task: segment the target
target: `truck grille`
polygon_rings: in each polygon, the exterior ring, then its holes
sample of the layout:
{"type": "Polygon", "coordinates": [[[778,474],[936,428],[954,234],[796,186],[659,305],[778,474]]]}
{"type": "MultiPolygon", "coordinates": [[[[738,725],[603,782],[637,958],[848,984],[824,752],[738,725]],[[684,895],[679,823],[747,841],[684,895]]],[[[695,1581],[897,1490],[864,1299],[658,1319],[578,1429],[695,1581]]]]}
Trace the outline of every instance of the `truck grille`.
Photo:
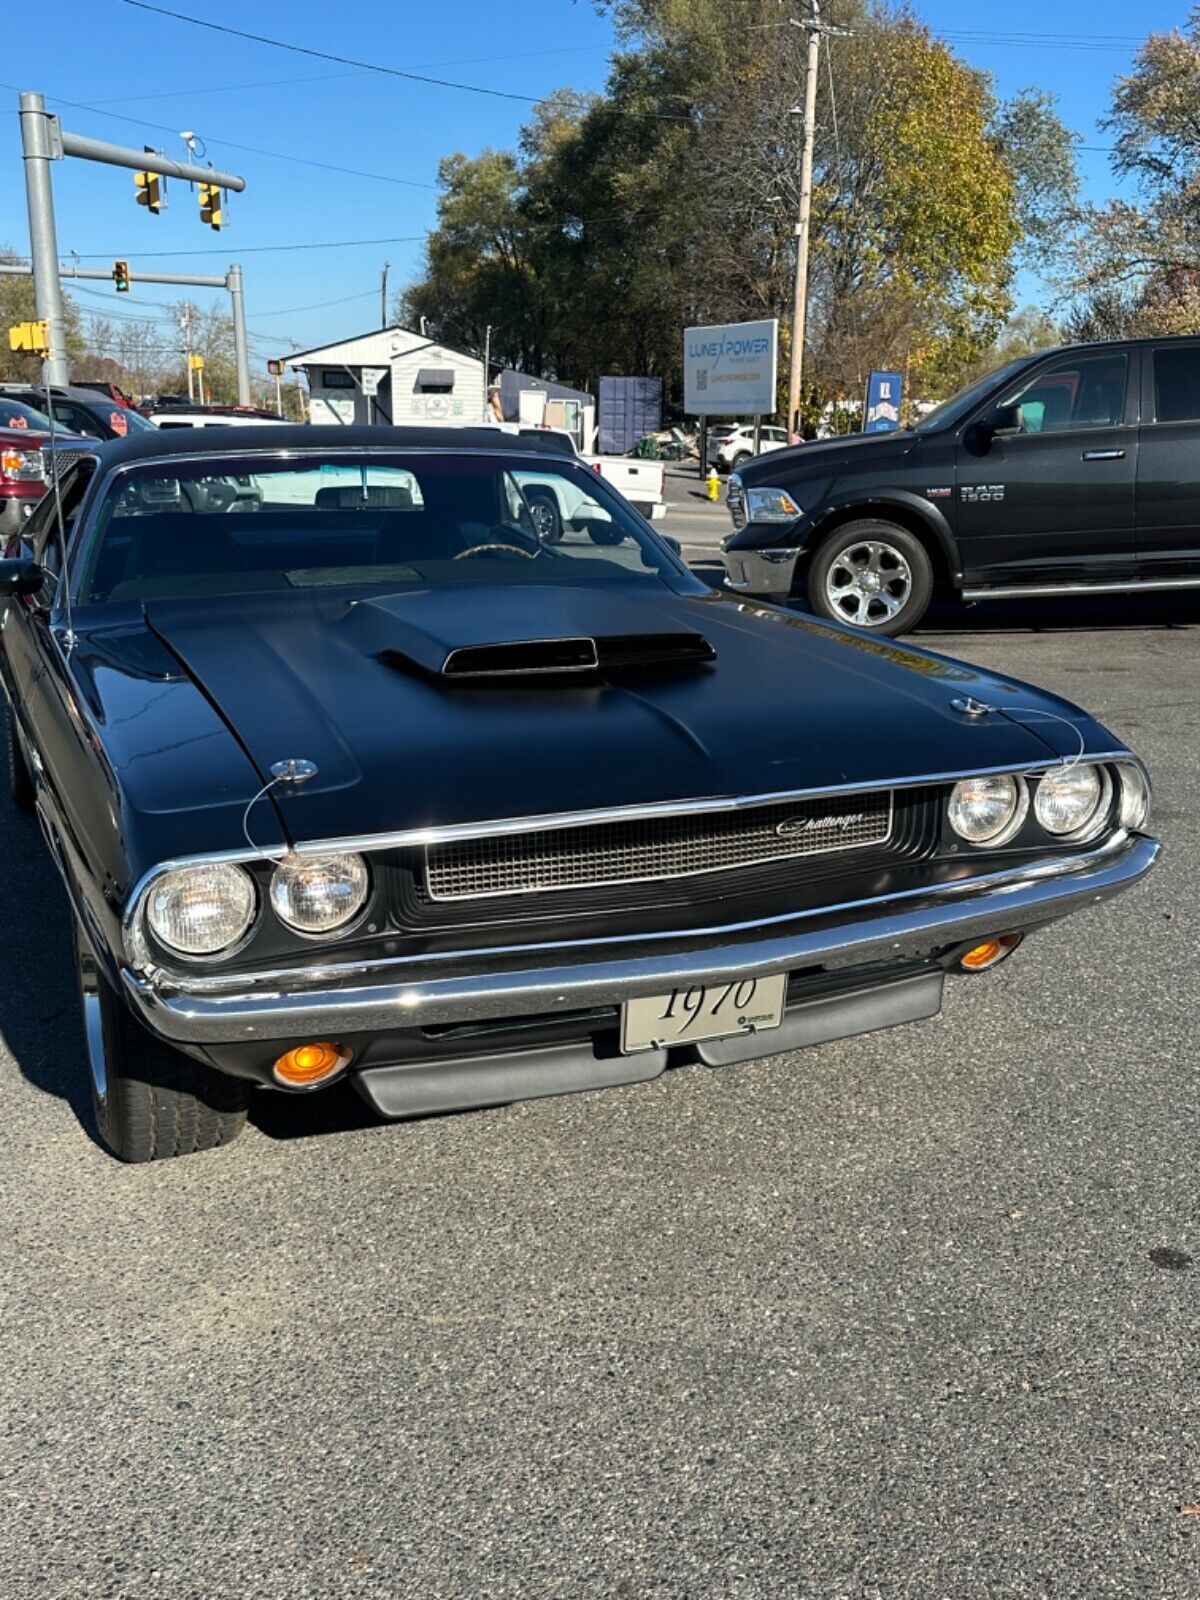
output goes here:
{"type": "Polygon", "coordinates": [[[741,485],[735,478],[731,478],[726,493],[726,502],[735,530],[739,530],[745,526],[746,521],[744,492],[741,485]]]}
{"type": "Polygon", "coordinates": [[[432,901],[457,901],[677,878],[780,861],[843,852],[887,843],[892,832],[893,796],[889,791],[816,800],[775,802],[738,811],[644,818],[501,835],[429,846],[425,858],[425,887],[432,901]]]}

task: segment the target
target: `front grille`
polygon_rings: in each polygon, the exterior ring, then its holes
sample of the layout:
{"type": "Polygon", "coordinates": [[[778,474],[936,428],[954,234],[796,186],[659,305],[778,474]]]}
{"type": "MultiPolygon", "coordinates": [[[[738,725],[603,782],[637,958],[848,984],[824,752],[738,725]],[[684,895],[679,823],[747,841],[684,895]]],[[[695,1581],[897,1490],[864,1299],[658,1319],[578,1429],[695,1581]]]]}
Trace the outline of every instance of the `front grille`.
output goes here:
{"type": "Polygon", "coordinates": [[[726,501],[735,530],[739,530],[745,526],[746,521],[744,492],[739,485],[731,481],[727,490],[726,501]]]}
{"type": "Polygon", "coordinates": [[[457,901],[686,877],[772,862],[845,852],[886,843],[892,832],[893,796],[889,791],[847,797],[772,803],[736,811],[644,818],[466,840],[427,847],[424,880],[429,897],[436,901],[457,901]]]}

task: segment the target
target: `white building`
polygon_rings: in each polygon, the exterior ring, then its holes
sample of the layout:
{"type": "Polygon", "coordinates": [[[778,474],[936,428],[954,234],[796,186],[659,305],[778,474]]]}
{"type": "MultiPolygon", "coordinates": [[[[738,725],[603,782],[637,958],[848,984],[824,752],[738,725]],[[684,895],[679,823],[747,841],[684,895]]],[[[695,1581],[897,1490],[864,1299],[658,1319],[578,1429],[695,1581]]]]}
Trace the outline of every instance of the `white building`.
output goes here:
{"type": "Polygon", "coordinates": [[[288,363],[305,371],[310,389],[310,420],[315,423],[470,424],[484,421],[487,392],[483,361],[400,327],[391,327],[297,354],[288,363]]]}

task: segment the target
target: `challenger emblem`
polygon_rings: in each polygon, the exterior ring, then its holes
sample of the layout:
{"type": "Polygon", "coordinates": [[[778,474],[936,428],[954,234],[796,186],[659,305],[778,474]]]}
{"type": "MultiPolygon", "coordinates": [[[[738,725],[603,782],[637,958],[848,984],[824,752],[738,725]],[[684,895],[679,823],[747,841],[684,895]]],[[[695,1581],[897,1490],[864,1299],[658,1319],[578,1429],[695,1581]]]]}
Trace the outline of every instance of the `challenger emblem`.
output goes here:
{"type": "Polygon", "coordinates": [[[781,837],[809,834],[824,831],[835,830],[846,831],[853,826],[865,820],[865,813],[852,813],[814,817],[797,817],[787,818],[777,824],[775,831],[781,837]]]}

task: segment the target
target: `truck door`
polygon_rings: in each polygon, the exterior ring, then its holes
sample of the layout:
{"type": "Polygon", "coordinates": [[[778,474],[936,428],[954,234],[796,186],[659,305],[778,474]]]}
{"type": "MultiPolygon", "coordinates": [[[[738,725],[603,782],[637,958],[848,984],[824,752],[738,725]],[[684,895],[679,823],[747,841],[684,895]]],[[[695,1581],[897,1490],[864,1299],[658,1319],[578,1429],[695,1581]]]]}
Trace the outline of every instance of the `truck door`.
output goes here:
{"type": "Polygon", "coordinates": [[[954,520],[964,563],[964,586],[1014,584],[1055,586],[1132,575],[1135,555],[1134,492],[1138,450],[1137,405],[1134,352],[1124,347],[1058,356],[1022,375],[959,434],[954,520]]]}
{"type": "Polygon", "coordinates": [[[1200,342],[1170,342],[1155,346],[1144,355],[1143,402],[1137,477],[1137,556],[1142,577],[1200,574],[1200,342]]]}

